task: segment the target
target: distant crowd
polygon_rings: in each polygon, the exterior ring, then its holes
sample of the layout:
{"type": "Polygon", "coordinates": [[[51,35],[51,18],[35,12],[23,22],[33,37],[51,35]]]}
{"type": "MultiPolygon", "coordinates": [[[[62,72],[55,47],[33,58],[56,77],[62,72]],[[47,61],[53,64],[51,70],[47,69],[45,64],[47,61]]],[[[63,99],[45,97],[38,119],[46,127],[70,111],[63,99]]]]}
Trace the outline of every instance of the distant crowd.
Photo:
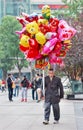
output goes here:
{"type": "Polygon", "coordinates": [[[27,76],[25,75],[24,74],[21,80],[18,76],[15,76],[15,77],[11,74],[8,74],[6,81],[4,80],[0,80],[0,88],[1,92],[8,91],[8,98],[11,103],[13,101],[13,97],[17,97],[19,96],[19,92],[21,92],[21,102],[27,102],[28,94],[27,96],[28,90],[29,89],[31,89],[31,92],[32,100],[36,100],[38,104],[40,101],[41,101],[44,95],[43,94],[43,84],[42,75],[36,74],[34,78],[33,77],[32,81],[28,80],[27,76]]]}

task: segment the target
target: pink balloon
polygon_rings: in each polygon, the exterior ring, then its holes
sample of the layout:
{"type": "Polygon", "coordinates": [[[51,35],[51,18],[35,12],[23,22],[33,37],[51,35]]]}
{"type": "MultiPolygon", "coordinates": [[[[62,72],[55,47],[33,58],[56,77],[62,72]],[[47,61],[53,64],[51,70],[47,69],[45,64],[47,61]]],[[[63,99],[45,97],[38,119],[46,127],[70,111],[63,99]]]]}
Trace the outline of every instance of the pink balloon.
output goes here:
{"type": "Polygon", "coordinates": [[[25,33],[26,31],[26,27],[25,27],[20,31],[16,31],[15,33],[20,35],[25,33]]]}
{"type": "Polygon", "coordinates": [[[47,32],[45,35],[46,39],[51,39],[57,37],[57,33],[55,32],[47,32]]]}
{"type": "Polygon", "coordinates": [[[56,53],[53,52],[49,54],[49,62],[53,64],[54,63],[56,63],[57,59],[56,53]]]}
{"type": "Polygon", "coordinates": [[[59,36],[58,34],[60,40],[63,41],[71,39],[74,35],[75,35],[76,31],[74,28],[69,26],[66,21],[62,20],[60,20],[58,27],[58,32],[59,36]]]}
{"type": "Polygon", "coordinates": [[[49,54],[53,49],[56,44],[57,40],[57,38],[54,38],[50,40],[46,42],[47,43],[43,46],[41,54],[49,54]]]}

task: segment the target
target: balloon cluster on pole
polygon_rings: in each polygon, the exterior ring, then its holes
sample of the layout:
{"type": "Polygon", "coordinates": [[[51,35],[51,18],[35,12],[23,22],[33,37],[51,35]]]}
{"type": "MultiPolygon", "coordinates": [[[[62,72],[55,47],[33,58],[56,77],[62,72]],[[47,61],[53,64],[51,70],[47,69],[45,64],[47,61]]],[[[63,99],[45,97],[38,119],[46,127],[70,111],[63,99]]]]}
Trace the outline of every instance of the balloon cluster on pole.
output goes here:
{"type": "Polygon", "coordinates": [[[57,18],[51,15],[51,10],[49,6],[47,5],[46,5],[42,7],[42,12],[40,15],[36,13],[33,13],[29,15],[23,12],[22,11],[22,16],[16,18],[22,26],[22,30],[20,31],[16,31],[16,34],[18,34],[20,39],[19,47],[20,51],[22,51],[26,58],[26,59],[31,61],[35,60],[36,66],[38,68],[42,68],[40,67],[45,66],[48,64],[46,63],[55,64],[59,64],[61,67],[61,63],[63,66],[63,60],[65,57],[67,52],[71,47],[72,45],[71,40],[74,35],[75,35],[76,31],[73,27],[69,26],[67,22],[64,19],[60,20],[57,18]]]}

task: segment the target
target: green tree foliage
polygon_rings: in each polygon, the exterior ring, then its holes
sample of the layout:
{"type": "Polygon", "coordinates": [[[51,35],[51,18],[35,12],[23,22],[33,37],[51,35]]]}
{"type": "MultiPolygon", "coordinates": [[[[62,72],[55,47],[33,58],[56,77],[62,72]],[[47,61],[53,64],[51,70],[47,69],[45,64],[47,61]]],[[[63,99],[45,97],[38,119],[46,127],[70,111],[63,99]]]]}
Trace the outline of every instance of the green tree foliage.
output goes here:
{"type": "Polygon", "coordinates": [[[15,30],[16,31],[21,29],[21,27],[18,21],[17,21],[15,17],[11,16],[5,16],[2,20],[0,27],[0,67],[3,71],[3,74],[6,76],[8,70],[10,70],[16,66],[14,65],[16,65],[19,71],[19,73],[21,73],[21,69],[25,66],[27,66],[27,62],[24,57],[24,55],[20,52],[19,47],[19,40],[18,35],[15,34],[15,30]]]}
{"type": "Polygon", "coordinates": [[[68,9],[71,15],[77,15],[83,11],[83,0],[62,0],[67,6],[68,4],[68,9]]]}
{"type": "Polygon", "coordinates": [[[69,13],[67,17],[66,18],[66,19],[70,25],[74,27],[77,31],[76,35],[75,36],[72,40],[72,44],[73,43],[71,48],[67,54],[66,59],[65,57],[66,68],[65,66],[65,71],[71,78],[76,79],[76,77],[81,76],[83,75],[83,38],[82,40],[83,34],[83,0],[61,0],[68,6],[67,10],[69,13]]]}

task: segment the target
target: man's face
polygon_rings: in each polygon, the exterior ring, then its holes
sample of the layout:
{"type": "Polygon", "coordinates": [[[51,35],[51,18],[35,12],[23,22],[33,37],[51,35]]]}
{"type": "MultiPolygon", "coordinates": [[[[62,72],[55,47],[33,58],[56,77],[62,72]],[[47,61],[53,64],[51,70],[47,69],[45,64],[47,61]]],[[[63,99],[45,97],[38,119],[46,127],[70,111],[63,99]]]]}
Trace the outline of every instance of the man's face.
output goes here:
{"type": "Polygon", "coordinates": [[[48,75],[49,73],[49,77],[51,77],[51,78],[54,76],[54,72],[53,71],[49,71],[48,75]]]}

